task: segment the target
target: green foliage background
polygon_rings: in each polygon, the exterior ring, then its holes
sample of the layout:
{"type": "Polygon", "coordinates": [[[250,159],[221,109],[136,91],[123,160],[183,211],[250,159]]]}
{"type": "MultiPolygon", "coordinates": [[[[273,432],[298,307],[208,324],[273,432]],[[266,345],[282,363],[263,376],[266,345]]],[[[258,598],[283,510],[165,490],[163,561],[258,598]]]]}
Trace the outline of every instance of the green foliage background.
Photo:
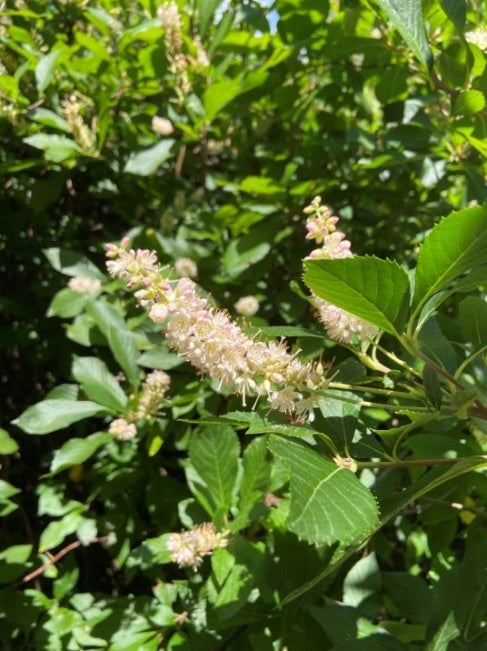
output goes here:
{"type": "MultiPolygon", "coordinates": [[[[221,392],[162,346],[159,331],[105,273],[103,244],[129,234],[135,247],[154,249],[164,265],[186,256],[197,262],[199,284],[232,313],[239,297],[253,294],[261,301],[258,315],[249,319],[253,327],[293,326],[303,355],[334,359],[344,381],[360,372],[350,353],[325,339],[295,281],[301,284],[303,258],[309,253],[302,210],[316,194],[334,209],[356,253],[392,258],[410,270],[426,234],[445,214],[487,201],[486,6],[477,1],[282,0],[267,8],[256,2],[181,1],[183,72],[175,70],[156,2],[145,0],[122,3],[105,0],[6,2],[0,7],[1,328],[0,332],[2,408],[1,453],[0,646],[7,649],[57,650],[248,649],[412,650],[483,649],[486,644],[485,508],[487,485],[481,472],[460,473],[422,502],[413,487],[439,470],[402,469],[380,475],[374,493],[386,514],[388,496],[409,490],[401,510],[379,531],[373,505],[365,501],[369,532],[378,531],[361,551],[335,567],[337,541],[363,544],[351,534],[346,506],[337,499],[344,523],[319,540],[299,522],[299,504],[288,501],[287,484],[298,479],[303,456],[294,439],[244,436],[245,414],[213,424],[216,416],[241,410],[240,401],[221,392]],[[156,367],[171,373],[170,396],[162,414],[144,423],[137,440],[120,444],[105,432],[110,419],[123,413],[140,387],[142,374],[156,367]],[[217,550],[194,574],[170,565],[165,543],[167,534],[207,520],[232,530],[231,546],[217,550]],[[90,302],[65,289],[68,278],[81,275],[101,279],[104,293],[90,302]],[[12,424],[28,407],[44,399],[58,400],[59,423],[36,411],[18,427],[12,424]],[[161,136],[152,126],[154,116],[170,120],[174,132],[161,136]],[[485,41],[475,41],[468,34],[480,31],[485,41]],[[43,573],[28,576],[46,562],[43,573]]],[[[480,455],[486,443],[461,421],[428,424],[407,442],[414,458],[480,455]]],[[[405,423],[376,408],[363,414],[360,427],[371,436],[353,456],[380,457],[386,429],[392,438],[405,423]]],[[[333,419],[318,413],[315,427],[337,441],[356,444],[355,413],[342,404],[333,419]]],[[[452,297],[444,313],[467,323],[485,311],[485,301],[459,303],[452,297]]],[[[459,321],[438,319],[446,338],[458,345],[459,321]]],[[[467,342],[485,346],[485,324],[467,336],[467,342]]],[[[248,433],[270,435],[274,430],[253,421],[248,433]]],[[[485,395],[485,364],[473,372],[485,395]]],[[[360,490],[348,476],[336,493],[360,490]]],[[[329,461],[312,469],[318,478],[329,472],[329,461]]],[[[370,487],[378,477],[364,470],[361,482],[370,487]]]]}

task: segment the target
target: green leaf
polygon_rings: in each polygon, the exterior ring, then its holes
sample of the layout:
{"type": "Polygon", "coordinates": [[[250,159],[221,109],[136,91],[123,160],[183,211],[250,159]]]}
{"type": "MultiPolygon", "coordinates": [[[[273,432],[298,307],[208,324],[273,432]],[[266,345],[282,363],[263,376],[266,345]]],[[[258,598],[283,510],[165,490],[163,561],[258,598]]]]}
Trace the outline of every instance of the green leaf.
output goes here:
{"type": "MultiPolygon", "coordinates": [[[[433,589],[433,601],[434,607],[428,625],[428,639],[434,632],[436,639],[443,629],[442,639],[450,636],[446,634],[454,635],[455,626],[462,634],[462,638],[485,640],[486,627],[485,620],[487,613],[487,568],[485,562],[485,532],[481,523],[477,521],[477,526],[468,527],[465,532],[465,548],[462,560],[453,564],[447,572],[443,572],[433,589]],[[445,627],[445,620],[450,619],[450,625],[445,627]]],[[[441,649],[451,649],[451,645],[445,646],[441,649]]],[[[481,644],[480,648],[486,645],[481,644]]]]}
{"type": "Polygon", "coordinates": [[[29,557],[32,551],[32,545],[28,544],[24,544],[22,545],[15,545],[8,548],[0,552],[0,560],[8,563],[25,564],[29,557]]]}
{"type": "Polygon", "coordinates": [[[269,462],[266,458],[267,454],[267,445],[265,437],[259,437],[251,442],[244,451],[243,458],[243,471],[239,491],[239,511],[237,517],[231,522],[231,531],[239,530],[247,526],[250,522],[252,509],[256,506],[259,501],[262,503],[264,493],[268,490],[271,467],[269,462]]]}
{"type": "Polygon", "coordinates": [[[14,439],[10,437],[9,433],[4,429],[0,427],[0,455],[7,455],[15,453],[19,449],[18,445],[14,439]]]}
{"type": "Polygon", "coordinates": [[[392,334],[401,329],[404,322],[405,313],[409,299],[409,281],[406,273],[396,262],[370,257],[356,257],[347,259],[327,260],[305,260],[304,281],[316,295],[345,310],[373,324],[382,330],[392,334]]]}
{"type": "Polygon", "coordinates": [[[478,90],[469,90],[459,93],[455,100],[453,106],[453,116],[467,116],[472,115],[481,111],[485,108],[486,102],[484,94],[478,90]]]}
{"type": "Polygon", "coordinates": [[[75,141],[68,137],[51,134],[44,134],[40,133],[24,138],[23,142],[44,152],[46,159],[53,162],[60,162],[77,157],[81,150],[75,141]]]}
{"type": "Polygon", "coordinates": [[[430,402],[437,411],[440,411],[442,403],[442,396],[441,387],[438,375],[434,369],[427,365],[425,365],[422,375],[426,396],[430,402]]]}
{"type": "Polygon", "coordinates": [[[350,470],[342,468],[327,460],[312,450],[291,441],[272,436],[269,445],[271,452],[278,457],[291,469],[291,505],[287,524],[290,530],[297,534],[300,538],[317,545],[338,543],[343,544],[350,544],[367,536],[378,525],[378,511],[376,501],[370,492],[350,470]]]}
{"type": "MultiPolygon", "coordinates": [[[[487,459],[482,456],[466,457],[451,467],[445,468],[441,466],[433,469],[426,473],[413,485],[408,489],[403,491],[398,495],[391,496],[380,505],[384,514],[375,525],[371,534],[377,531],[398,514],[408,505],[434,489],[449,481],[455,480],[466,473],[474,472],[481,469],[487,468],[487,459]]],[[[317,576],[289,594],[283,599],[283,604],[287,604],[295,600],[313,588],[332,573],[363,546],[363,541],[360,541],[346,550],[338,549],[334,556],[333,561],[317,576]]]]}
{"type": "Polygon", "coordinates": [[[63,274],[72,277],[83,276],[95,279],[106,280],[106,276],[87,258],[82,254],[77,253],[71,250],[57,247],[47,248],[42,251],[54,269],[63,274]]]}
{"type": "Polygon", "coordinates": [[[50,52],[41,58],[35,70],[36,85],[39,93],[42,93],[48,86],[53,76],[56,67],[57,61],[61,53],[61,50],[56,50],[51,52],[50,52]]]}
{"type": "Polygon", "coordinates": [[[45,399],[60,399],[77,400],[79,396],[79,386],[76,384],[62,384],[57,386],[52,389],[46,394],[45,399]]]}
{"type": "Polygon", "coordinates": [[[441,5],[446,14],[455,25],[459,33],[463,34],[465,27],[467,6],[466,5],[466,0],[440,0],[441,5]]]}
{"type": "Polygon", "coordinates": [[[83,518],[81,511],[72,511],[60,519],[49,523],[40,536],[39,545],[39,551],[43,552],[59,545],[63,542],[66,537],[76,532],[83,518]]]}
{"type": "Polygon", "coordinates": [[[157,17],[149,20],[145,20],[133,27],[125,30],[119,44],[120,51],[126,50],[127,46],[135,41],[140,40],[147,44],[161,38],[161,30],[162,26],[160,21],[157,17]]]}
{"type": "Polygon", "coordinates": [[[170,352],[167,348],[160,344],[156,348],[150,349],[141,354],[137,361],[138,365],[148,368],[155,369],[170,370],[184,363],[184,359],[175,353],[170,352]]]}
{"type": "Polygon", "coordinates": [[[356,432],[356,425],[360,413],[361,407],[356,401],[356,396],[349,392],[332,390],[327,392],[319,407],[325,421],[324,425],[326,433],[331,435],[337,443],[338,449],[345,449],[351,444],[356,432]],[[351,398],[353,402],[346,400],[351,398]]]}
{"type": "Polygon", "coordinates": [[[265,258],[271,249],[271,244],[268,240],[264,242],[262,236],[257,240],[253,232],[248,235],[231,241],[222,257],[222,263],[227,273],[232,279],[238,276],[255,264],[265,258]]]}
{"type": "Polygon", "coordinates": [[[270,178],[261,176],[248,176],[241,181],[239,187],[242,192],[258,195],[268,195],[270,196],[278,194],[282,194],[284,191],[284,187],[278,184],[270,178]]]}
{"type": "Polygon", "coordinates": [[[76,292],[68,288],[65,288],[56,293],[48,309],[47,316],[50,317],[55,316],[63,318],[71,318],[78,315],[83,309],[89,299],[89,295],[76,292]]]}
{"type": "Polygon", "coordinates": [[[66,120],[56,113],[48,109],[42,107],[38,107],[26,113],[28,118],[33,121],[62,131],[68,133],[70,132],[69,126],[66,121],[66,120]]]}
{"type": "Polygon", "coordinates": [[[449,647],[449,643],[460,636],[460,632],[456,624],[454,613],[451,611],[447,618],[438,630],[435,635],[426,648],[426,651],[447,651],[449,647]]]}
{"type": "Polygon", "coordinates": [[[437,292],[447,289],[454,280],[487,264],[487,230],[485,226],[487,219],[487,207],[473,207],[451,214],[438,223],[425,240],[419,252],[416,273],[415,289],[413,305],[422,304],[437,292]]]}
{"type": "Polygon", "coordinates": [[[20,492],[20,490],[4,480],[0,479],[0,517],[3,517],[16,510],[19,506],[14,502],[9,499],[20,492]]]}
{"type": "Polygon", "coordinates": [[[487,345],[487,302],[479,297],[468,297],[460,303],[459,310],[459,319],[462,331],[466,341],[470,342],[477,348],[487,345]]]}
{"type": "Polygon", "coordinates": [[[120,365],[129,381],[133,387],[137,387],[139,380],[139,370],[137,365],[138,351],[135,335],[128,330],[123,319],[111,306],[99,300],[98,301],[87,304],[87,311],[94,320],[100,330],[107,340],[109,346],[115,358],[120,365]]]}
{"type": "Polygon", "coordinates": [[[167,549],[167,544],[170,534],[165,533],[157,537],[146,539],[140,546],[133,550],[130,556],[130,565],[140,565],[142,569],[150,568],[156,565],[171,562],[172,558],[171,552],[167,549]]]}
{"type": "Polygon", "coordinates": [[[375,0],[386,14],[389,20],[396,28],[413,53],[423,64],[428,65],[432,58],[431,52],[427,40],[423,20],[421,0],[375,0]]]}
{"type": "Polygon", "coordinates": [[[382,572],[383,589],[398,609],[402,616],[413,622],[426,624],[432,611],[432,593],[426,581],[420,576],[414,576],[405,572],[393,571],[391,572],[382,572]]]}
{"type": "Polygon", "coordinates": [[[228,512],[233,500],[233,492],[238,472],[238,461],[240,448],[238,438],[233,429],[227,426],[215,425],[196,430],[192,435],[189,447],[189,459],[190,463],[187,467],[187,476],[192,489],[202,505],[214,519],[223,518],[228,512]]]}
{"type": "Polygon", "coordinates": [[[346,575],[343,585],[343,603],[348,606],[357,607],[364,601],[371,596],[380,592],[382,585],[380,570],[375,553],[372,552],[356,562],[346,575]]]}
{"type": "Polygon", "coordinates": [[[208,87],[204,94],[203,102],[206,110],[206,119],[211,122],[218,115],[221,110],[233,100],[244,93],[263,84],[267,79],[268,73],[262,70],[253,72],[237,79],[233,79],[217,82],[208,87]]]}
{"type": "Polygon", "coordinates": [[[251,435],[271,433],[312,440],[317,432],[311,428],[299,425],[289,425],[285,420],[270,414],[267,416],[263,416],[253,411],[248,412],[238,411],[227,413],[216,421],[211,422],[229,421],[236,426],[243,426],[247,427],[247,434],[251,435]]]}
{"type": "MultiPolygon", "coordinates": [[[[8,547],[0,552],[0,573],[2,585],[15,580],[25,574],[29,567],[28,560],[32,552],[32,545],[28,544],[21,545],[15,545],[8,547]]],[[[2,611],[4,605],[2,603],[2,611]]]]}
{"type": "Polygon", "coordinates": [[[107,410],[98,404],[90,401],[80,401],[60,399],[48,399],[32,405],[28,408],[16,419],[12,422],[26,432],[30,434],[45,434],[65,428],[75,422],[95,416],[100,416],[106,414],[107,410]]]}
{"type": "Polygon", "coordinates": [[[95,357],[75,357],[72,368],[73,377],[79,382],[83,390],[90,399],[116,411],[121,410],[126,406],[128,400],[118,381],[109,371],[105,363],[95,357]]]}
{"type": "Polygon", "coordinates": [[[127,161],[123,169],[124,172],[140,176],[149,176],[155,173],[162,164],[172,156],[171,148],[176,141],[173,139],[165,139],[151,147],[132,154],[127,161]]]}
{"type": "Polygon", "coordinates": [[[419,346],[422,352],[432,360],[439,366],[447,370],[449,373],[453,374],[458,366],[458,359],[454,348],[450,342],[441,331],[438,321],[434,318],[430,318],[424,325],[419,335],[418,340],[419,346]]]}
{"type": "Polygon", "coordinates": [[[101,447],[113,439],[111,435],[105,432],[97,432],[85,438],[73,438],[68,441],[59,449],[55,452],[50,468],[51,474],[55,474],[75,465],[81,464],[92,456],[101,447]]]}
{"type": "Polygon", "coordinates": [[[215,11],[218,7],[221,1],[222,0],[199,0],[197,4],[198,8],[199,30],[200,37],[204,37],[212,21],[215,11]]]}

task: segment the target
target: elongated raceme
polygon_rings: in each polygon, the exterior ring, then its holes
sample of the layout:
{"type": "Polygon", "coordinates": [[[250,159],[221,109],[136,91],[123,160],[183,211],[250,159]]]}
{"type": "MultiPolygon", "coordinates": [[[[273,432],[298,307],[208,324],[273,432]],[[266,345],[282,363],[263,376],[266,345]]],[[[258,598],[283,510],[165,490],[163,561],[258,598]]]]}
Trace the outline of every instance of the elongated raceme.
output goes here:
{"type": "Polygon", "coordinates": [[[197,285],[189,278],[169,279],[153,251],[128,249],[129,241],[125,238],[119,246],[112,244],[107,245],[107,267],[110,274],[124,280],[128,288],[134,290],[138,303],[147,310],[151,320],[164,325],[167,344],[200,371],[218,382],[219,386],[228,388],[241,396],[244,406],[248,396],[264,397],[272,408],[294,417],[303,418],[309,414],[320,399],[321,392],[328,384],[321,363],[301,362],[296,352],[289,352],[284,341],[263,341],[247,336],[226,311],[213,307],[208,300],[199,294],[197,285]]]}

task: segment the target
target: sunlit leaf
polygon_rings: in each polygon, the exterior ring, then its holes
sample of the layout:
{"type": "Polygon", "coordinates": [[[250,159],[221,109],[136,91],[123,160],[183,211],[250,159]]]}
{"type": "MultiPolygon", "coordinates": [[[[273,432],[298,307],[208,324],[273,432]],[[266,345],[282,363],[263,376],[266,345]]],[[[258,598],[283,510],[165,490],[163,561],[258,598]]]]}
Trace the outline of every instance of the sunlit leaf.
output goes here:
{"type": "Polygon", "coordinates": [[[386,332],[394,333],[403,326],[409,299],[409,281],[405,272],[396,262],[370,257],[356,257],[347,259],[325,260],[305,260],[304,281],[316,295],[345,310],[368,321],[386,332]]]}
{"type": "Polygon", "coordinates": [[[85,401],[61,399],[48,399],[37,403],[29,407],[16,419],[12,422],[29,434],[46,434],[57,430],[66,428],[73,423],[91,417],[106,414],[107,410],[103,406],[91,401],[85,401]]]}
{"type": "Polygon", "coordinates": [[[111,435],[105,432],[97,432],[85,438],[73,438],[68,441],[59,449],[55,453],[49,469],[53,475],[77,464],[81,464],[91,457],[102,446],[112,439],[111,435]]]}
{"type": "Polygon", "coordinates": [[[485,226],[487,218],[487,207],[474,207],[450,214],[438,223],[425,240],[419,252],[415,283],[414,304],[425,301],[434,294],[449,287],[454,280],[465,274],[470,273],[487,264],[487,230],[485,226]]]}
{"type": "Polygon", "coordinates": [[[378,523],[378,510],[376,502],[372,495],[350,470],[340,467],[320,456],[317,452],[286,439],[271,437],[269,445],[271,452],[280,458],[291,470],[291,506],[287,526],[301,538],[317,545],[338,543],[347,544],[366,537],[378,523]]]}
{"type": "Polygon", "coordinates": [[[154,174],[164,162],[170,158],[172,154],[171,150],[175,141],[172,139],[165,139],[153,146],[131,155],[124,166],[124,172],[140,176],[148,176],[154,174]]]}

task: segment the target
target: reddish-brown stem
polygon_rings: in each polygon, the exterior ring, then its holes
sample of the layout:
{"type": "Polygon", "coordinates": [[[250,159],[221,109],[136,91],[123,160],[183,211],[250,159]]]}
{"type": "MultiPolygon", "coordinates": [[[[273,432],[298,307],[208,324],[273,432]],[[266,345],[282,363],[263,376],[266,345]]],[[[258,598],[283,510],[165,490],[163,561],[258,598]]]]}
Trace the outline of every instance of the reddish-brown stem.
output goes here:
{"type": "MultiPolygon", "coordinates": [[[[68,553],[84,544],[78,540],[69,544],[54,555],[51,555],[48,561],[25,576],[21,579],[21,583],[25,583],[35,578],[43,573],[49,566],[53,565],[68,553]]],[[[103,536],[101,537],[94,538],[87,544],[97,543],[95,542],[102,543],[107,541],[108,536],[103,536]]]]}

